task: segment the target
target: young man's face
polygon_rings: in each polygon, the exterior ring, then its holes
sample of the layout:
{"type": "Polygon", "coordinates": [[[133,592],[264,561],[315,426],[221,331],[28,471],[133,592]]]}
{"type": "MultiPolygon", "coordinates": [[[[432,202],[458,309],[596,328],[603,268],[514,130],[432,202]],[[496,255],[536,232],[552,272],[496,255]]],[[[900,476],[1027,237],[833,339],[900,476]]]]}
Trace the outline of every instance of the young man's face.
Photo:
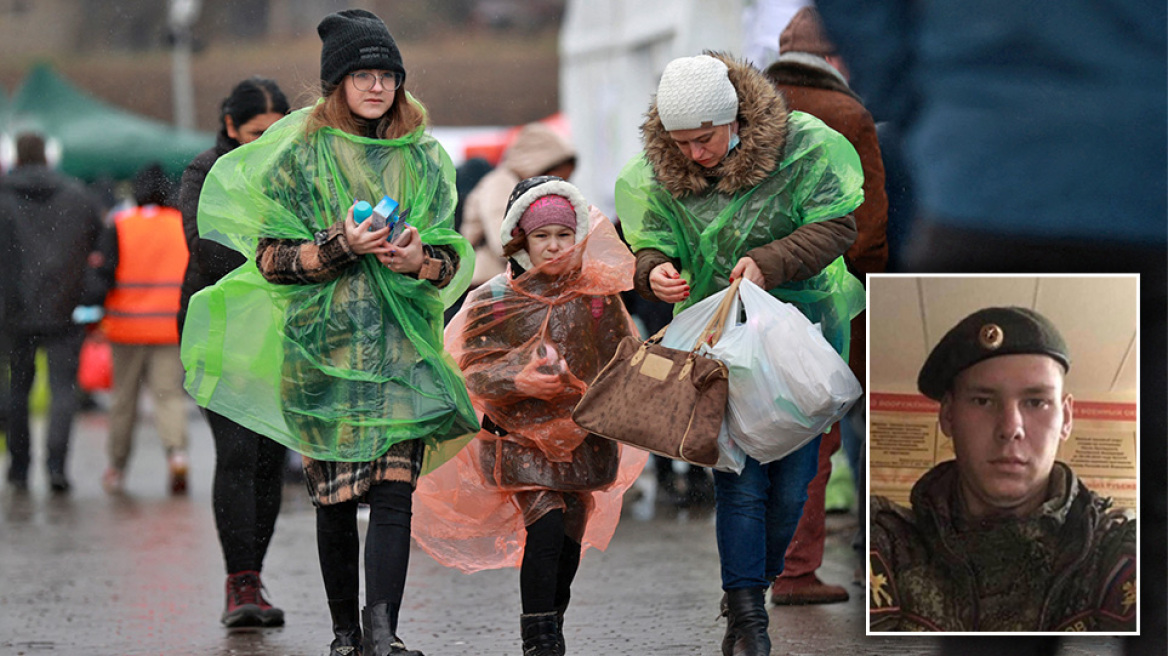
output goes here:
{"type": "Polygon", "coordinates": [[[1048,480],[1060,443],[1068,437],[1071,429],[1073,400],[1063,389],[1064,372],[1058,361],[1043,355],[1022,354],[993,357],[965,369],[954,380],[953,388],[942,401],[940,419],[942,431],[953,440],[963,493],[969,510],[974,516],[1005,515],[1023,516],[1037,509],[1045,499],[1048,480]]]}

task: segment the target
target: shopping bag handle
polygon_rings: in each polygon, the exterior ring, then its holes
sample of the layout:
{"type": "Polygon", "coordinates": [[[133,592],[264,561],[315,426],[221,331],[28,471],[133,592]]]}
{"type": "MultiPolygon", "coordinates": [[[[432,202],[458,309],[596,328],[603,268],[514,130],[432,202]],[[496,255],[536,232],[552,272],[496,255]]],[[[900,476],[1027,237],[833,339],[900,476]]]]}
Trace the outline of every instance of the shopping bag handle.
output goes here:
{"type": "Polygon", "coordinates": [[[732,305],[737,296],[739,287],[744,277],[739,277],[730,284],[715,313],[700,336],[695,349],[700,347],[703,342],[711,346],[715,345],[723,334],[732,305]]]}
{"type": "MultiPolygon", "coordinates": [[[[738,289],[743,278],[741,277],[731,283],[714,314],[699,336],[691,351],[696,353],[701,347],[704,342],[712,346],[718,342],[724,330],[733,303],[738,293],[738,289]]],[[[643,343],[643,346],[659,343],[668,329],[669,323],[643,343]]]]}

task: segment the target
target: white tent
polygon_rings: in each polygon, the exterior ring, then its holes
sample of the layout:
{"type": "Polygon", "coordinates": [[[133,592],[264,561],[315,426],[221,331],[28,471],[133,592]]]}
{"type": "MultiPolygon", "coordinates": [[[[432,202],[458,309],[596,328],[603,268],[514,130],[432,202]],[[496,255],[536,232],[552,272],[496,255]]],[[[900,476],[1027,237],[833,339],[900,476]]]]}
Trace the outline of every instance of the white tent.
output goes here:
{"type": "Polygon", "coordinates": [[[778,35],[791,17],[807,0],[569,0],[560,37],[560,88],[561,110],[566,114],[579,155],[577,168],[572,180],[590,201],[615,220],[613,187],[619,170],[641,150],[639,128],[665,65],[674,58],[699,54],[704,50],[727,51],[765,67],[777,54],[778,35]]]}

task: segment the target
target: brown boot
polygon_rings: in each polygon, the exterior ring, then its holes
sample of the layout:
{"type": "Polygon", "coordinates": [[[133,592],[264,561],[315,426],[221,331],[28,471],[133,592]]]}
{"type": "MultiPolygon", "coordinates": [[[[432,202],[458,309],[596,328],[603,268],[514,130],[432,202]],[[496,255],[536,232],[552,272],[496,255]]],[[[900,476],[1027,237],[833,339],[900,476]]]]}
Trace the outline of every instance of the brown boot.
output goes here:
{"type": "Polygon", "coordinates": [[[771,592],[771,603],[775,605],[796,605],[837,603],[849,601],[849,594],[844,587],[835,585],[825,584],[813,573],[792,577],[779,576],[774,581],[771,592]]]}

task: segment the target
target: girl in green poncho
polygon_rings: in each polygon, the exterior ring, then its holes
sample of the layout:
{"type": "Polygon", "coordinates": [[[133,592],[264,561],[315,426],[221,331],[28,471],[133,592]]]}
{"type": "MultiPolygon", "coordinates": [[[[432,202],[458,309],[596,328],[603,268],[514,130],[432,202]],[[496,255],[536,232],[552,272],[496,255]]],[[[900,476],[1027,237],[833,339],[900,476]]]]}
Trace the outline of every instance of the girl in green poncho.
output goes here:
{"type": "MultiPolygon", "coordinates": [[[[735,278],[746,278],[793,305],[821,327],[830,344],[847,356],[849,320],[863,308],[861,284],[847,272],[841,257],[855,239],[856,229],[851,213],[862,202],[862,172],[857,154],[844,137],[809,115],[789,111],[765,77],[750,65],[719,54],[674,59],[665,69],[642,132],[646,149],[623,169],[616,184],[616,205],[626,238],[637,257],[636,290],[648,299],[670,302],[678,311],[724,288],[735,278]]],[[[722,647],[724,655],[763,656],[771,654],[764,591],[783,568],[783,555],[800,519],[809,481],[815,475],[819,438],[777,462],[761,463],[749,457],[741,473],[715,471],[717,536],[728,625],[722,647]]]]}
{"type": "Polygon", "coordinates": [[[199,403],[304,454],[306,482],[317,513],[318,553],[334,630],[331,655],[421,655],[403,645],[396,633],[408,562],[413,491],[426,458],[428,467],[449,456],[479,428],[460,373],[442,346],[442,310],[465,290],[473,256],[468,242],[451,229],[455,195],[453,165],[439,144],[425,132],[425,110],[404,89],[406,74],[399,50],[383,22],[368,11],[348,10],[326,16],[320,24],[322,100],[276,124],[259,140],[223,156],[210,173],[200,201],[201,235],[256,254],[256,258],[193,298],[183,337],[188,386],[199,403]],[[371,221],[355,222],[352,208],[358,198],[375,201],[385,194],[398,201],[409,227],[390,244],[388,227],[373,230],[371,221]],[[366,540],[364,637],[359,614],[359,501],[370,505],[370,522],[366,540]]]}

